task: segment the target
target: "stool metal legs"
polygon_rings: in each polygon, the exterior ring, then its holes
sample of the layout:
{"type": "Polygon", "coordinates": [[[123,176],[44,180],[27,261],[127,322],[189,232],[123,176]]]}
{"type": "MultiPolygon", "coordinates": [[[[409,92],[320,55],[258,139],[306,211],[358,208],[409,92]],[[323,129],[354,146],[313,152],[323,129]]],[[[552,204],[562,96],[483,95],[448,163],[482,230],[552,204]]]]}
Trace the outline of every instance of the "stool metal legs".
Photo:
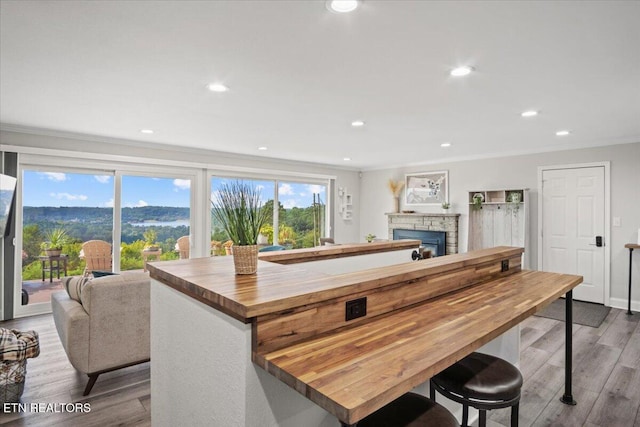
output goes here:
{"type": "Polygon", "coordinates": [[[479,410],[479,427],[486,427],[486,410],[479,410]]]}
{"type": "Polygon", "coordinates": [[[462,422],[461,426],[464,427],[468,427],[468,421],[469,415],[468,406],[464,404],[463,405],[463,409],[462,422]]]}
{"type": "Polygon", "coordinates": [[[516,405],[512,406],[511,413],[511,427],[518,427],[519,407],[519,401],[516,405]]]}

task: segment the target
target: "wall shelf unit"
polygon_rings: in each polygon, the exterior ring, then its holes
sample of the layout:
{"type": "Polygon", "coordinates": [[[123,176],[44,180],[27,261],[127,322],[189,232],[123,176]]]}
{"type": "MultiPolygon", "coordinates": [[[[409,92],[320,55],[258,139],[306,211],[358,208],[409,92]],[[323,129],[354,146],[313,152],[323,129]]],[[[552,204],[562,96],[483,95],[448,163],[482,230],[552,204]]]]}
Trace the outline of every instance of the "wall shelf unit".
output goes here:
{"type": "Polygon", "coordinates": [[[469,191],[468,196],[469,209],[468,246],[469,251],[479,249],[500,246],[509,246],[524,247],[523,266],[528,267],[528,251],[526,246],[529,240],[528,231],[528,189],[517,188],[510,189],[469,191]]]}
{"type": "Polygon", "coordinates": [[[341,187],[338,189],[338,193],[340,204],[339,209],[342,219],[347,220],[351,220],[353,217],[353,195],[349,194],[346,187],[341,187]]]}

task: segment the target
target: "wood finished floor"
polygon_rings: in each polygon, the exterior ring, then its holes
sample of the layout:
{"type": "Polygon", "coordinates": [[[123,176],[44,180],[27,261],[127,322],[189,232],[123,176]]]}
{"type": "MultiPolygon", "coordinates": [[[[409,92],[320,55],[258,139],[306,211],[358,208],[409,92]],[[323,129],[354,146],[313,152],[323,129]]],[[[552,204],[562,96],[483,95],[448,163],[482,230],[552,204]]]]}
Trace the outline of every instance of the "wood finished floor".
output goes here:
{"type": "MultiPolygon", "coordinates": [[[[612,309],[600,328],[574,325],[574,373],[573,394],[579,405],[574,407],[566,406],[559,401],[564,386],[564,322],[533,316],[522,323],[521,344],[521,368],[525,381],[522,394],[519,422],[522,427],[535,426],[640,427],[640,315],[626,316],[622,310],[612,309]]],[[[41,356],[29,360],[27,379],[22,403],[64,403],[87,402],[91,404],[91,412],[85,414],[17,413],[0,413],[0,426],[150,426],[150,371],[148,363],[101,375],[88,399],[81,396],[88,377],[79,373],[70,365],[58,338],[51,314],[0,323],[2,327],[24,330],[35,329],[40,333],[41,356]]],[[[509,426],[509,409],[490,411],[488,427],[509,426]]]]}
{"type": "Polygon", "coordinates": [[[29,359],[27,363],[27,376],[24,393],[20,402],[29,404],[34,403],[67,403],[86,402],[91,404],[91,411],[87,413],[28,413],[24,414],[0,412],[0,426],[71,426],[78,427],[129,426],[151,426],[150,407],[150,364],[146,363],[105,374],[100,375],[90,395],[84,399],[82,395],[87,382],[87,376],[76,371],[70,364],[59,339],[53,321],[51,314],[0,322],[1,327],[22,330],[35,330],[39,333],[41,352],[37,358],[29,359]]]}

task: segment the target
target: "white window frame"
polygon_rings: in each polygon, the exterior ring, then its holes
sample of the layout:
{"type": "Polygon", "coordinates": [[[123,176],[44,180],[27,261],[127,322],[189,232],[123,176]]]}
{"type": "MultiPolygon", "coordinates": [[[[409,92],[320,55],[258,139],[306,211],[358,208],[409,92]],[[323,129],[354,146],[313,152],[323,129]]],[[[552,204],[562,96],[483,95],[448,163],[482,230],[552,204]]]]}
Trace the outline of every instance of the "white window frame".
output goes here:
{"type": "MultiPolygon", "coordinates": [[[[121,246],[121,184],[122,176],[144,176],[160,178],[187,179],[191,180],[190,197],[190,236],[198,236],[202,226],[204,214],[202,212],[203,208],[196,194],[197,189],[201,188],[202,174],[199,169],[161,165],[157,166],[133,162],[111,162],[95,158],[91,163],[92,167],[88,168],[86,159],[70,158],[55,156],[35,154],[18,154],[18,176],[22,177],[24,170],[70,173],[99,174],[114,176],[114,197],[112,239],[114,248],[121,246]]],[[[14,270],[14,318],[46,313],[51,312],[51,303],[32,304],[25,306],[21,306],[22,272],[22,260],[20,256],[16,256],[14,270]]],[[[23,207],[23,194],[22,179],[19,179],[16,197],[16,253],[22,249],[23,207]]],[[[120,257],[116,254],[113,265],[114,271],[120,271],[120,257]]],[[[197,249],[201,246],[192,244],[193,250],[193,257],[200,256],[203,251],[197,249]]]]}
{"type": "MultiPolygon", "coordinates": [[[[278,233],[275,231],[279,229],[279,214],[278,210],[279,202],[279,184],[282,182],[301,184],[314,184],[326,186],[325,217],[325,232],[327,235],[321,237],[329,237],[332,235],[331,222],[333,183],[337,177],[328,175],[306,174],[282,172],[277,174],[267,170],[259,171],[254,170],[250,171],[244,168],[227,168],[223,169],[213,168],[207,171],[207,193],[211,198],[211,180],[215,177],[220,178],[270,181],[274,181],[274,193],[273,198],[274,202],[273,223],[274,232],[273,241],[274,246],[278,244],[278,233]]],[[[211,220],[207,221],[207,235],[211,236],[212,231],[211,226],[211,220]]]]}

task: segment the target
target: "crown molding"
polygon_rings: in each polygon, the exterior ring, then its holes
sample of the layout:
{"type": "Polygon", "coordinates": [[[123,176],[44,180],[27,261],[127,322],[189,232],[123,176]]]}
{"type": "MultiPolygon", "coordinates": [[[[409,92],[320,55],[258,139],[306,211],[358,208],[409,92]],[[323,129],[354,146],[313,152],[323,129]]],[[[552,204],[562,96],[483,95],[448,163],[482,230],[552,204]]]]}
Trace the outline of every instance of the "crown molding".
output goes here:
{"type": "MultiPolygon", "coordinates": [[[[41,136],[107,144],[115,144],[133,147],[149,149],[162,150],[169,152],[174,152],[187,153],[195,155],[204,155],[221,157],[230,160],[240,160],[260,162],[266,161],[285,166],[304,166],[325,168],[335,170],[341,170],[349,172],[360,172],[359,168],[320,163],[283,159],[274,157],[243,154],[170,144],[109,137],[99,135],[79,133],[61,130],[34,127],[5,123],[0,123],[0,131],[41,136]]],[[[235,170],[239,168],[229,167],[227,163],[215,164],[216,168],[235,170]]],[[[248,168],[254,170],[256,168],[248,168]]]]}

